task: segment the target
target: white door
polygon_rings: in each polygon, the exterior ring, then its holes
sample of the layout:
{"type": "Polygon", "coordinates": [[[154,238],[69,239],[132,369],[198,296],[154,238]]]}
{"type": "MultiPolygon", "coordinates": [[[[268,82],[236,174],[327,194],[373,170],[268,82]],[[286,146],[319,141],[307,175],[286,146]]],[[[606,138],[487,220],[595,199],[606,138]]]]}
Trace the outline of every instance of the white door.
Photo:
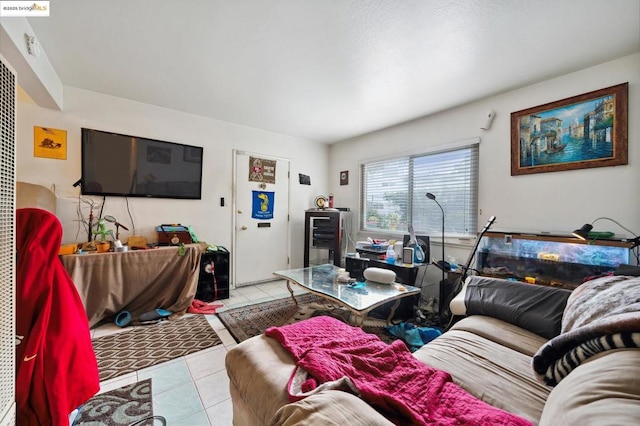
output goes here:
{"type": "Polygon", "coordinates": [[[232,245],[232,280],[234,287],[274,280],[273,271],[289,269],[289,199],[290,181],[289,174],[290,164],[289,160],[271,157],[265,155],[234,150],[234,216],[233,220],[234,230],[232,245]]]}

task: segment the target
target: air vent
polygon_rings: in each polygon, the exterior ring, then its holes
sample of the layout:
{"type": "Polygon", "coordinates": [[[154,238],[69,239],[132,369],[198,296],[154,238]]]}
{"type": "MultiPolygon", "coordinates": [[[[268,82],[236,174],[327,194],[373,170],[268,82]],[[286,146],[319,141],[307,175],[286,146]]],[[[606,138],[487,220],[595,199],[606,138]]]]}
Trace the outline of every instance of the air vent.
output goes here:
{"type": "Polygon", "coordinates": [[[4,58],[0,57],[0,425],[15,424],[14,386],[15,354],[15,303],[14,299],[15,275],[15,154],[16,80],[14,73],[5,63],[4,58]]]}

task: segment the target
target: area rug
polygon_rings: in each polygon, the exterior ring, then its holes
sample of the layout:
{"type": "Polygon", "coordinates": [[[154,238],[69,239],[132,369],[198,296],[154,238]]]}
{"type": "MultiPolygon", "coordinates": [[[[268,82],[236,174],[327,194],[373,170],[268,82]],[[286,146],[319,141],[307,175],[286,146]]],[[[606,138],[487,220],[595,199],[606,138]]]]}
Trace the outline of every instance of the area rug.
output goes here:
{"type": "MultiPolygon", "coordinates": [[[[235,340],[239,343],[251,337],[261,335],[269,326],[280,326],[304,320],[313,316],[326,315],[337,318],[345,322],[349,321],[349,312],[334,304],[329,303],[321,297],[311,294],[296,296],[298,307],[293,301],[291,297],[284,298],[252,305],[227,310],[216,314],[235,340]]],[[[388,343],[397,338],[388,334],[384,328],[385,323],[378,320],[366,320],[363,330],[377,335],[384,341],[388,343]]]]}
{"type": "Polygon", "coordinates": [[[79,412],[73,423],[73,426],[122,426],[131,424],[151,426],[154,424],[151,418],[153,415],[151,379],[148,379],[94,396],[79,408],[79,412]]]}
{"type": "Polygon", "coordinates": [[[140,326],[131,330],[93,339],[93,347],[97,358],[100,377],[102,381],[132,372],[212,347],[221,343],[220,339],[203,316],[198,315],[166,321],[146,326],[140,326]]]}

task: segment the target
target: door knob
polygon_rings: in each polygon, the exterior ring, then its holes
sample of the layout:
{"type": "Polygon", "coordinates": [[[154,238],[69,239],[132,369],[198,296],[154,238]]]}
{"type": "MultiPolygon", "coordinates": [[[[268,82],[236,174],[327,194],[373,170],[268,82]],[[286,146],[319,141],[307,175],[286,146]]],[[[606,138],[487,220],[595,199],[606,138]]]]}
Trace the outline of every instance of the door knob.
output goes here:
{"type": "Polygon", "coordinates": [[[248,229],[247,226],[243,226],[242,225],[241,230],[247,230],[248,229]]]}
{"type": "Polygon", "coordinates": [[[243,212],[243,211],[239,209],[238,211],[237,209],[237,213],[239,214],[242,214],[243,212]]]}

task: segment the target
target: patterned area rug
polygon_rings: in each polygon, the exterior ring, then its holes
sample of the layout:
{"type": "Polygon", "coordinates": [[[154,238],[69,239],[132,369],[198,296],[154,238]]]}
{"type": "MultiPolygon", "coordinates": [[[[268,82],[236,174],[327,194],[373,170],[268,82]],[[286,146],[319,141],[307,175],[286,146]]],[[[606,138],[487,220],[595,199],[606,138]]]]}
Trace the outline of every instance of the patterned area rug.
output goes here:
{"type": "Polygon", "coordinates": [[[115,334],[97,338],[92,341],[97,359],[101,382],[106,380],[196,352],[220,344],[221,340],[201,314],[173,320],[165,321],[152,325],[140,327],[115,334]]]}
{"type": "MultiPolygon", "coordinates": [[[[92,398],[81,406],[78,414],[72,426],[111,426],[130,425],[134,423],[153,416],[151,379],[147,379],[130,385],[97,395],[92,398]]],[[[139,423],[139,425],[151,426],[154,424],[152,418],[139,423]]]]}
{"type": "MultiPolygon", "coordinates": [[[[227,310],[216,314],[235,340],[239,343],[251,337],[261,334],[270,326],[280,326],[300,321],[318,315],[326,315],[334,317],[348,323],[349,319],[349,311],[327,302],[321,297],[310,294],[295,296],[299,306],[295,305],[291,297],[284,298],[262,303],[227,310]]],[[[378,335],[382,340],[388,343],[397,338],[388,334],[384,328],[385,323],[379,320],[371,320],[367,319],[363,328],[366,332],[378,335]]]]}

